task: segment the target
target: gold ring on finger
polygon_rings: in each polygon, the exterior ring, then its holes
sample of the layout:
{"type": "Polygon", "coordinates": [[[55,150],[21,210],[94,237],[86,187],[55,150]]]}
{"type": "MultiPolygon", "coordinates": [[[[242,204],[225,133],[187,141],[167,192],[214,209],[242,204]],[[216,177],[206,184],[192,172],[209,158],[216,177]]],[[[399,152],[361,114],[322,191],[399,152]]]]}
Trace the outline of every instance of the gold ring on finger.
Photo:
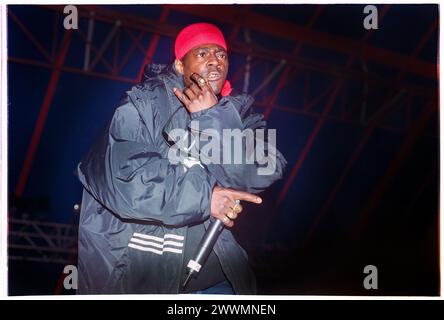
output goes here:
{"type": "Polygon", "coordinates": [[[238,210],[240,202],[240,200],[236,200],[234,205],[231,209],[234,211],[232,212],[236,212],[238,210]]]}
{"type": "Polygon", "coordinates": [[[206,84],[206,82],[204,78],[200,78],[199,81],[200,85],[202,86],[206,84]]]}
{"type": "Polygon", "coordinates": [[[230,218],[226,215],[225,217],[224,215],[223,221],[224,223],[228,223],[230,220],[230,218]]]}
{"type": "Polygon", "coordinates": [[[233,211],[229,213],[228,212],[227,216],[230,220],[234,220],[235,218],[234,213],[236,212],[233,211]]]}

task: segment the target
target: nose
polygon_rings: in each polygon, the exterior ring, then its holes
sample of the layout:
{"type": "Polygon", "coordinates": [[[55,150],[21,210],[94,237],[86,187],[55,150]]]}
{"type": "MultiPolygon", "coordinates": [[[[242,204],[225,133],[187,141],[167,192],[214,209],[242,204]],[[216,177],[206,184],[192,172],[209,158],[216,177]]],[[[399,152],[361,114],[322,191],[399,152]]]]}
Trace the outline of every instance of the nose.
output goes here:
{"type": "Polygon", "coordinates": [[[207,62],[208,66],[218,66],[219,64],[219,60],[218,60],[215,52],[211,51],[209,55],[208,54],[208,58],[207,62]]]}

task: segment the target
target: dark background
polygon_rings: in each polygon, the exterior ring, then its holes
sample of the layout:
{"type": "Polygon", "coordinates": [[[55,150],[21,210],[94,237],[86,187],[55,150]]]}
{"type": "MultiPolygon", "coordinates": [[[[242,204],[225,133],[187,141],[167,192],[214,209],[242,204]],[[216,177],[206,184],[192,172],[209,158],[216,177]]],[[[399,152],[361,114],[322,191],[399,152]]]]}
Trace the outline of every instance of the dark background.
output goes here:
{"type": "Polygon", "coordinates": [[[76,264],[76,226],[82,189],[74,174],[76,166],[110,118],[120,98],[137,81],[143,62],[172,63],[174,35],[189,23],[204,21],[215,23],[223,30],[228,42],[230,65],[229,77],[238,91],[244,88],[244,66],[251,55],[251,71],[248,93],[254,94],[256,110],[267,115],[269,127],[277,129],[277,145],[288,161],[285,177],[262,194],[265,203],[259,207],[247,205],[233,232],[247,251],[258,278],[259,294],[402,295],[439,295],[438,226],[439,131],[437,62],[438,42],[438,5],[378,5],[378,29],[368,31],[363,26],[365,5],[265,5],[199,6],[171,5],[79,6],[79,29],[68,32],[63,28],[63,6],[9,5],[8,10],[8,140],[9,232],[9,295],[47,294],[73,294],[74,290],[63,290],[62,275],[65,264],[76,264]],[[363,286],[365,265],[378,267],[378,290],[366,290],[363,286]],[[89,12],[95,12],[89,70],[84,68],[89,12]],[[259,90],[261,83],[275,71],[275,76],[259,90]],[[285,67],[278,69],[281,59],[286,59],[285,67]],[[153,54],[145,58],[150,46],[153,54]]]}

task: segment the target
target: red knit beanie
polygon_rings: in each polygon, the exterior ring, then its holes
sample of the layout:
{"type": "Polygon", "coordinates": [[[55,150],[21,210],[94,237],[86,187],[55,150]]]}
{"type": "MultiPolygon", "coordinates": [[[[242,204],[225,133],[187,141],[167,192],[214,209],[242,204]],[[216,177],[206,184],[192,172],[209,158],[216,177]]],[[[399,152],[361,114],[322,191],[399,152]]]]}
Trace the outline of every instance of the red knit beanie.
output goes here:
{"type": "Polygon", "coordinates": [[[227,46],[223,35],[219,28],[212,24],[206,23],[195,23],[186,27],[179,32],[176,39],[175,44],[175,53],[176,59],[181,59],[185,56],[188,51],[197,46],[203,44],[216,44],[222,47],[227,51],[227,46]]]}

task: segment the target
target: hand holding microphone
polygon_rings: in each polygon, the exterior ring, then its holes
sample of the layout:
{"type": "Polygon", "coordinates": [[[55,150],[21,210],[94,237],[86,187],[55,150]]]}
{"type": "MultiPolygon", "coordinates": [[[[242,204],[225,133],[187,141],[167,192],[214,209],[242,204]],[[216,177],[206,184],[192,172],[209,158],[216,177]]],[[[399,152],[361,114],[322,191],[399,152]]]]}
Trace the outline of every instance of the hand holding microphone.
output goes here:
{"type": "Polygon", "coordinates": [[[234,226],[234,221],[243,210],[242,206],[240,205],[240,201],[246,201],[259,204],[262,202],[262,199],[256,195],[241,191],[216,186],[213,190],[211,201],[211,216],[222,221],[225,226],[230,228],[234,226]]]}
{"type": "Polygon", "coordinates": [[[188,269],[188,273],[182,287],[185,287],[193,274],[198,273],[208,257],[220,233],[224,227],[234,227],[234,221],[242,210],[240,203],[241,200],[260,204],[263,200],[256,195],[241,191],[216,186],[213,190],[211,202],[211,216],[217,219],[212,222],[207,230],[198,247],[194,260],[190,260],[187,265],[188,269]]]}

